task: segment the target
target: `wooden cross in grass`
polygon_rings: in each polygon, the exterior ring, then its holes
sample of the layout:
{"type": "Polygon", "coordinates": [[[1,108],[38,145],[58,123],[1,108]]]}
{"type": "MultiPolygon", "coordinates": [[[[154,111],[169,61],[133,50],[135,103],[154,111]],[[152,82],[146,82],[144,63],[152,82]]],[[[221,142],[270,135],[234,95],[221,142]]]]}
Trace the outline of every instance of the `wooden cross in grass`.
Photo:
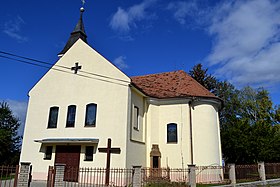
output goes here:
{"type": "Polygon", "coordinates": [[[105,185],[107,185],[108,187],[109,183],[110,169],[110,161],[111,153],[118,154],[120,154],[121,150],[120,148],[112,148],[111,145],[111,139],[109,138],[108,137],[107,148],[98,148],[99,152],[103,153],[107,153],[106,171],[105,181],[105,185]]]}

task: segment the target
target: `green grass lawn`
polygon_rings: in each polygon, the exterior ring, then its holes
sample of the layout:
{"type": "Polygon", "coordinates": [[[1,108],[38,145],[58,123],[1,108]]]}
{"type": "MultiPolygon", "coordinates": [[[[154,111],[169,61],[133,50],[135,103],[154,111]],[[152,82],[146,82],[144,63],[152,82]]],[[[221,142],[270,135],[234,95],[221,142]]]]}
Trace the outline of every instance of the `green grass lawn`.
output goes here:
{"type": "Polygon", "coordinates": [[[9,175],[11,176],[2,176],[1,175],[0,180],[9,180],[14,179],[15,176],[13,175],[9,175]]]}
{"type": "Polygon", "coordinates": [[[201,187],[212,186],[216,186],[223,185],[225,184],[196,184],[197,187],[201,187]]]}

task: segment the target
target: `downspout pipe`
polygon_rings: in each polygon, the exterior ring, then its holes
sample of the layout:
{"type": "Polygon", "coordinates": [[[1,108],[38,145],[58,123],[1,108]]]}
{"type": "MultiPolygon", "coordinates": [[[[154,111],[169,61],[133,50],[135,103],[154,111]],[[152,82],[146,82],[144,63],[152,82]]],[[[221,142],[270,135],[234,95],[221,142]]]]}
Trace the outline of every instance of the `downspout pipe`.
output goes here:
{"type": "Polygon", "coordinates": [[[192,124],[193,126],[192,121],[192,108],[194,107],[193,104],[196,99],[195,97],[192,97],[189,102],[189,111],[190,127],[190,140],[191,156],[191,165],[195,164],[194,163],[194,159],[193,146],[193,135],[192,124]]]}

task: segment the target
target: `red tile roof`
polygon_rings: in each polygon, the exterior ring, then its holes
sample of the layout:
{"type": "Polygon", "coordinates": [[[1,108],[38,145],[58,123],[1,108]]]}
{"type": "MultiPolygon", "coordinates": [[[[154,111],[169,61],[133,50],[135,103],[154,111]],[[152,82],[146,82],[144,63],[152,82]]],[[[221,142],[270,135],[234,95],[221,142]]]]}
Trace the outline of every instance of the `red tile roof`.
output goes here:
{"type": "Polygon", "coordinates": [[[178,71],[170,72],[155,74],[140,76],[131,77],[132,83],[145,94],[151,97],[160,98],[166,98],[189,97],[207,97],[218,98],[210,92],[190,76],[182,70],[178,71]]]}

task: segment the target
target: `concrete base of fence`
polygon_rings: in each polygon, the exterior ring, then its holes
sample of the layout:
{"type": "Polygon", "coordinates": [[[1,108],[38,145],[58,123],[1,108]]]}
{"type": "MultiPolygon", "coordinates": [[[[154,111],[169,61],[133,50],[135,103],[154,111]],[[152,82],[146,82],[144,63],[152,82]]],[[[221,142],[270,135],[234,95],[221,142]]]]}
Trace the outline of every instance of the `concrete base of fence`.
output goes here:
{"type": "Polygon", "coordinates": [[[134,171],[133,176],[132,183],[133,185],[131,186],[136,187],[141,187],[141,181],[142,183],[141,178],[141,166],[133,166],[134,171]]]}
{"type": "Polygon", "coordinates": [[[189,173],[189,183],[190,187],[196,187],[196,170],[195,165],[188,165],[189,173]]]}
{"type": "Polygon", "coordinates": [[[27,187],[29,186],[29,182],[30,176],[29,177],[30,167],[31,163],[29,162],[21,162],[20,171],[18,182],[18,187],[27,187]]]}
{"type": "Polygon", "coordinates": [[[265,166],[264,162],[259,162],[258,165],[258,169],[259,175],[261,180],[264,181],[266,180],[265,167],[265,166]]]}
{"type": "Polygon", "coordinates": [[[236,179],[235,168],[235,164],[228,164],[229,166],[229,180],[231,181],[231,185],[233,185],[233,187],[236,183],[236,179]]]}

